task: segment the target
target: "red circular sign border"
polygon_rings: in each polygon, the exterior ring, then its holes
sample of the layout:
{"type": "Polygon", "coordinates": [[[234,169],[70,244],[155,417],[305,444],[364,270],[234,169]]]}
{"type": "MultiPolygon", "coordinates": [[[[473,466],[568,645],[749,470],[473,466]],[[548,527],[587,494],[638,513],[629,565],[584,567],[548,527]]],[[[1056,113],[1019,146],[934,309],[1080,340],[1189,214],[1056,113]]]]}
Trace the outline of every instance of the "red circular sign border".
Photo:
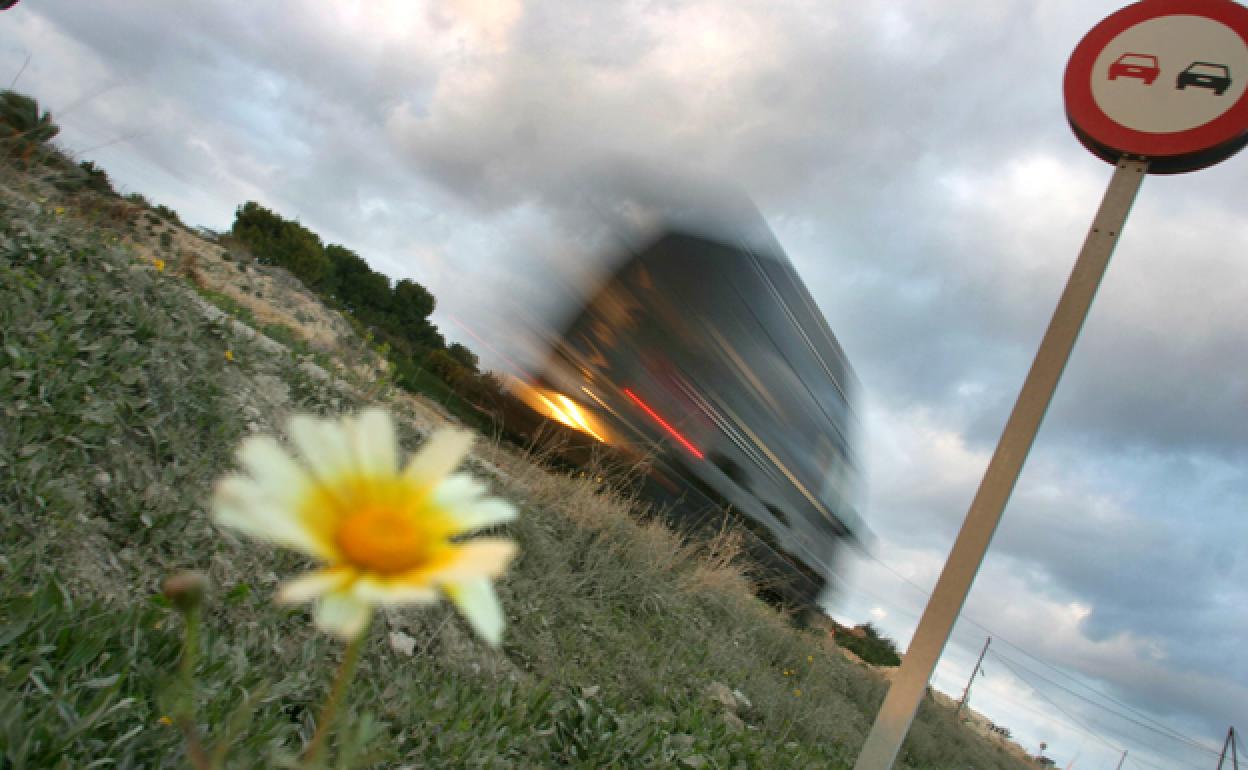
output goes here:
{"type": "Polygon", "coordinates": [[[1064,79],[1064,94],[1068,118],[1082,141],[1096,145],[1092,152],[1105,157],[1101,149],[1158,159],[1205,156],[1210,152],[1225,145],[1233,152],[1243,145],[1248,129],[1248,89],[1241,95],[1240,100],[1222,115],[1206,124],[1184,131],[1167,134],[1144,132],[1125,127],[1105,114],[1095,102],[1091,88],[1091,71],[1098,56],[1111,41],[1128,28],[1144,21],[1170,15],[1196,15],[1219,21],[1238,34],[1248,43],[1248,9],[1231,0],[1144,0],[1116,12],[1103,20],[1082,39],[1069,60],[1064,79]]]}

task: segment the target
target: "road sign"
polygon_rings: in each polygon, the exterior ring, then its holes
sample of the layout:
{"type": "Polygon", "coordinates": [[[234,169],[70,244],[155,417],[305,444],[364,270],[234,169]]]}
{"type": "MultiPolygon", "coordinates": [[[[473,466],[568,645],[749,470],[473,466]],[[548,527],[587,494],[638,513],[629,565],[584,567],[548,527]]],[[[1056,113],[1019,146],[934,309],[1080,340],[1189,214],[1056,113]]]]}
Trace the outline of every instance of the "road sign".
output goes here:
{"type": "Polygon", "coordinates": [[[1248,9],[1230,0],[1142,0],[1107,17],[1084,37],[1070,58],[1063,81],[1067,117],[1077,137],[1092,153],[1113,164],[1125,155],[1149,160],[1150,173],[1175,173],[1196,170],[1224,160],[1248,143],[1248,9]]]}
{"type": "Polygon", "coordinates": [[[1117,167],[962,527],[856,763],[855,770],[890,770],[982,561],[1060,379],[1146,172],[1175,173],[1203,168],[1228,158],[1248,142],[1248,9],[1228,0],[1146,0],[1122,9],[1101,22],[1079,43],[1067,66],[1064,83],[1067,116],[1078,138],[1094,153],[1117,167]]]}

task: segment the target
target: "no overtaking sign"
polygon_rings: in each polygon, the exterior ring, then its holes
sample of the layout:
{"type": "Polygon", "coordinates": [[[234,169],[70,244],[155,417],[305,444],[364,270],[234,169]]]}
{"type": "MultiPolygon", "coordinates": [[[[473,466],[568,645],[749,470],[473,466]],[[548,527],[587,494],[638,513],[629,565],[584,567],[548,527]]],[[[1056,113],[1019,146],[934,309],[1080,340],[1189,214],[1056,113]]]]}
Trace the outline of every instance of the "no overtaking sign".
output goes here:
{"type": "Polygon", "coordinates": [[[1093,153],[1113,164],[1124,155],[1148,159],[1151,173],[1173,173],[1197,170],[1225,159],[1248,143],[1248,8],[1227,0],[1146,0],[1117,11],[1092,29],[1077,46],[1065,72],[1064,89],[1067,116],[1079,140],[1093,153]]]}
{"type": "Polygon", "coordinates": [[[1078,45],[1067,66],[1064,81],[1067,117],[1081,143],[1116,169],[974,499],[909,646],[856,763],[855,770],[888,770],[893,764],[968,593],[1020,473],[1146,172],[1175,173],[1200,169],[1226,159],[1248,143],[1248,9],[1228,0],[1145,0],[1120,10],[1094,27],[1078,45]]]}

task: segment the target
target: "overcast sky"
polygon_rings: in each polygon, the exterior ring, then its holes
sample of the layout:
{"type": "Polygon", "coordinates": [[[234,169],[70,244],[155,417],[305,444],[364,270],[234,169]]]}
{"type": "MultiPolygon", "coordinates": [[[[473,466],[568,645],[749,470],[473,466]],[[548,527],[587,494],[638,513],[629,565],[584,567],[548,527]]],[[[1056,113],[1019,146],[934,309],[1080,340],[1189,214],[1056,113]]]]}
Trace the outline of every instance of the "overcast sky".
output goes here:
{"type": "MultiPolygon", "coordinates": [[[[824,2],[752,1],[554,2],[201,2],[26,0],[0,17],[0,77],[16,83],[54,113],[63,147],[103,165],[120,187],[174,207],[189,222],[226,230],[239,203],[254,199],[357,251],[390,277],[415,279],[436,293],[440,328],[499,364],[460,324],[504,349],[508,330],[528,321],[549,291],[604,238],[606,217],[649,168],[730,180],[754,199],[821,306],[862,381],[863,512],[880,541],[875,557],[840,567],[849,587],[833,611],[907,642],[963,517],[1112,171],[1076,142],[1065,122],[1060,85],[1066,59],[1084,32],[1119,5],[1101,0],[824,2]]],[[[1200,172],[1146,180],[1099,296],[972,594],[935,679],[938,688],[958,696],[987,633],[995,642],[972,701],[1034,752],[1042,740],[1061,767],[1108,768],[1129,748],[1127,767],[1212,768],[1217,758],[1166,735],[1165,725],[1218,750],[1229,723],[1248,731],[1248,559],[1248,420],[1248,217],[1243,207],[1248,156],[1200,172]],[[1133,720],[1073,697],[1069,689],[1133,720]]]]}

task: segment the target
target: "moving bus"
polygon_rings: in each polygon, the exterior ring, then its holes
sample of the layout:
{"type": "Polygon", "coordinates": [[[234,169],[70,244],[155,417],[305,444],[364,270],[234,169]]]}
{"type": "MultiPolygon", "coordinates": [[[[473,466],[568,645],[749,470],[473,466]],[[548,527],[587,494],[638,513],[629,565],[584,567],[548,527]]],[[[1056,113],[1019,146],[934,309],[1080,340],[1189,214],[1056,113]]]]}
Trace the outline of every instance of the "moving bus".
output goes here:
{"type": "Polygon", "coordinates": [[[687,229],[669,227],[625,258],[574,313],[555,340],[535,392],[560,420],[622,451],[650,459],[644,494],[666,506],[682,524],[694,530],[720,527],[727,515],[749,531],[749,551],[762,570],[760,589],[768,597],[802,609],[814,609],[831,576],[839,547],[867,536],[852,501],[856,484],[854,396],[857,384],[844,353],[803,283],[769,232],[753,241],[720,239],[687,229]]]}

